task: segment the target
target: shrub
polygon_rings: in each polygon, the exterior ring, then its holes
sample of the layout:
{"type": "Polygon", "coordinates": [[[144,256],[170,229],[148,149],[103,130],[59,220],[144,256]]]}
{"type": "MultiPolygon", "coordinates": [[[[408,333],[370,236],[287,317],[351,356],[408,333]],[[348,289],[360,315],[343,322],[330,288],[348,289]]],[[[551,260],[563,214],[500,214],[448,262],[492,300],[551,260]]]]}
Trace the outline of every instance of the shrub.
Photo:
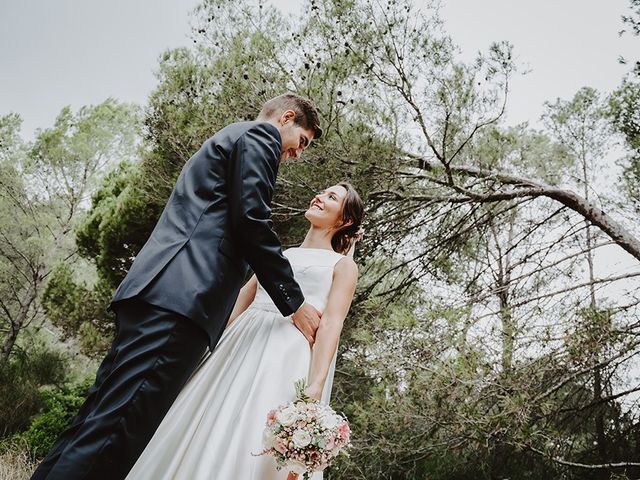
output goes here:
{"type": "Polygon", "coordinates": [[[84,401],[89,382],[88,381],[76,386],[41,391],[40,397],[43,407],[41,412],[33,417],[27,430],[16,436],[16,441],[25,447],[32,459],[40,459],[44,457],[58,436],[70,423],[75,416],[79,408],[84,401]]]}
{"type": "Polygon", "coordinates": [[[42,406],[42,401],[38,392],[39,388],[45,385],[54,385],[62,383],[66,377],[66,359],[59,353],[38,348],[31,351],[17,351],[11,360],[0,368],[0,439],[26,428],[29,424],[32,416],[36,414],[42,406]]]}

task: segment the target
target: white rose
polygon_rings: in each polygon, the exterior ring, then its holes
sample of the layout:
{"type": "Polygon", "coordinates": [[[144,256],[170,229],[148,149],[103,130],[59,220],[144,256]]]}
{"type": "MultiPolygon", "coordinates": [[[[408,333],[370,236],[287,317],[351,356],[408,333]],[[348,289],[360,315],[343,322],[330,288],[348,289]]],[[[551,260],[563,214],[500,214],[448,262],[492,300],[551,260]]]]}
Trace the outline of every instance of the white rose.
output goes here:
{"type": "Polygon", "coordinates": [[[305,447],[310,444],[311,440],[311,436],[306,430],[297,429],[294,433],[292,437],[292,441],[297,448],[301,448],[305,447]]]}
{"type": "Polygon", "coordinates": [[[326,414],[321,417],[321,421],[322,425],[325,429],[333,429],[337,427],[342,421],[342,418],[336,415],[332,414],[326,414]]]}
{"type": "Polygon", "coordinates": [[[294,460],[289,460],[286,464],[286,468],[291,472],[301,475],[305,473],[307,471],[306,466],[302,463],[298,461],[294,460]]]}
{"type": "Polygon", "coordinates": [[[277,413],[276,418],[279,423],[284,426],[289,426],[293,424],[297,419],[297,415],[295,409],[291,407],[287,407],[277,413]]]}
{"type": "Polygon", "coordinates": [[[262,442],[263,440],[263,447],[266,449],[270,449],[275,447],[275,442],[276,440],[274,435],[270,427],[264,428],[262,442]]]}

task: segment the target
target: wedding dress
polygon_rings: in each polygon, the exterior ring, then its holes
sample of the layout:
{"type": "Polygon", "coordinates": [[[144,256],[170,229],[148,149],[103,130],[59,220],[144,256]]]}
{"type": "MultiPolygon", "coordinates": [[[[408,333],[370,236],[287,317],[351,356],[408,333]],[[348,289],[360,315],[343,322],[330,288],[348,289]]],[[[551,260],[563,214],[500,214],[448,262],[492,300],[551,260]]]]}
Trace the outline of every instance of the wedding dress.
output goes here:
{"type": "MultiPolygon", "coordinates": [[[[294,325],[291,318],[282,316],[264,289],[258,284],[255,299],[246,311],[236,319],[224,333],[214,351],[189,380],[158,428],[153,437],[127,477],[130,480],[151,480],[170,479],[183,480],[225,479],[260,480],[285,480],[288,474],[286,470],[277,471],[274,459],[268,455],[259,456],[253,455],[262,452],[262,436],[268,411],[292,400],[295,396],[294,381],[308,376],[312,352],[307,341],[294,325]]],[[[344,256],[330,250],[309,248],[292,248],[285,251],[307,302],[322,312],[325,308],[332,282],[334,265],[344,256]]],[[[335,368],[335,354],[324,387],[321,401],[328,404],[335,368]]],[[[313,480],[322,479],[322,473],[315,473],[313,480]]]]}

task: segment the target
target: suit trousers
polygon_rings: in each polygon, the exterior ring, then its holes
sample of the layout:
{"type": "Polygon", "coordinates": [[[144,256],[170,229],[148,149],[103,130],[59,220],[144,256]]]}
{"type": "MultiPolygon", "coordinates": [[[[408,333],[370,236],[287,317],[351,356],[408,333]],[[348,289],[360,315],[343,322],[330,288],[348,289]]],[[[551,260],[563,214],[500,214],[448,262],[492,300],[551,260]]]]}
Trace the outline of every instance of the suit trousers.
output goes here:
{"type": "Polygon", "coordinates": [[[62,433],[32,476],[32,480],[108,480],[124,479],[137,460],[180,391],[205,354],[208,346],[208,337],[205,331],[187,318],[170,311],[134,298],[116,303],[114,307],[118,322],[118,333],[109,352],[98,369],[95,382],[73,423],[62,433]]]}

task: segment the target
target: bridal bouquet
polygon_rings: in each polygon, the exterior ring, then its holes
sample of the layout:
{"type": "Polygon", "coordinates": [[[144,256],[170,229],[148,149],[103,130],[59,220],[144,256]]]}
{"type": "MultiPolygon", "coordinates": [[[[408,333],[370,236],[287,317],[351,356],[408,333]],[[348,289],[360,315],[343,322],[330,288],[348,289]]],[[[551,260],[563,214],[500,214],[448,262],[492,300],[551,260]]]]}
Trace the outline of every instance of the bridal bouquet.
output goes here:
{"type": "Polygon", "coordinates": [[[342,452],[346,453],[346,448],[350,446],[350,430],[347,419],[327,406],[312,400],[305,394],[306,382],[301,380],[296,383],[296,399],[286,405],[282,405],[268,413],[263,438],[264,449],[260,454],[272,455],[276,459],[278,471],[283,468],[303,476],[307,480],[313,472],[322,471],[342,452]]]}

